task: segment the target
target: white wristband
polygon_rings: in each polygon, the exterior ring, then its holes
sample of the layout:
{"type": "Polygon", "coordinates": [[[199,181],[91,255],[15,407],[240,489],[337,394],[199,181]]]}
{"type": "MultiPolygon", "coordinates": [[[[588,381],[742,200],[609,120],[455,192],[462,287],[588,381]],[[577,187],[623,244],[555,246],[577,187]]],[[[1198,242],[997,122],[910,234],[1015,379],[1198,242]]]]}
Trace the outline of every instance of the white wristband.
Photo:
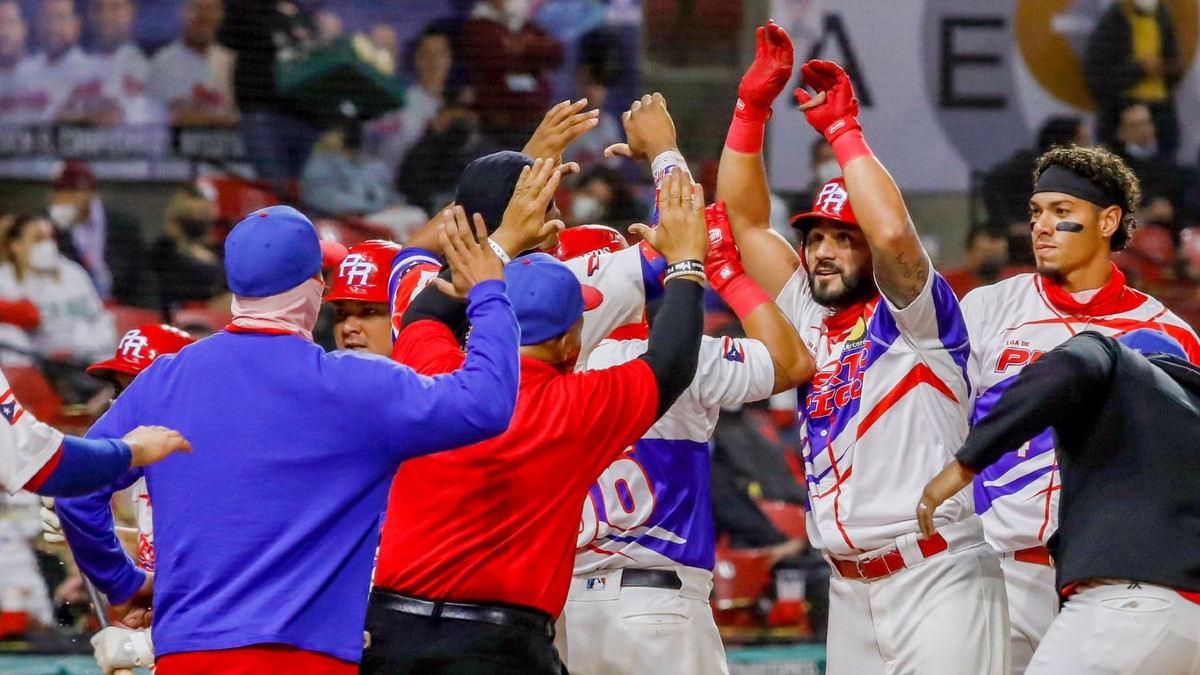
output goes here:
{"type": "Polygon", "coordinates": [[[504,265],[509,264],[512,260],[511,256],[498,244],[494,241],[488,238],[488,242],[491,248],[504,265]]]}
{"type": "Polygon", "coordinates": [[[690,171],[683,156],[678,152],[674,150],[668,150],[655,157],[651,162],[652,174],[657,188],[659,188],[668,171],[675,167],[690,174],[690,171]]]}

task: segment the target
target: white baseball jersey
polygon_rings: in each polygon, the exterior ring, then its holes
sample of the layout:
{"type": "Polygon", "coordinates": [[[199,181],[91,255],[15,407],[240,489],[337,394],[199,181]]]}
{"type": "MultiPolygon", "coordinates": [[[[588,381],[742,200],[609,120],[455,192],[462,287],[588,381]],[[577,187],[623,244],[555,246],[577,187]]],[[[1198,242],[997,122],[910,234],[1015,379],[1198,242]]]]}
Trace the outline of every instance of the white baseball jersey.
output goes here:
{"type": "Polygon", "coordinates": [[[578,257],[565,261],[582,285],[594,287],[602,296],[601,304],[589,311],[585,312],[581,348],[577,369],[582,370],[587,366],[589,357],[593,349],[620,327],[641,323],[645,315],[646,291],[641,247],[635,246],[612,253],[596,253],[578,257]]]}
{"type": "MultiPolygon", "coordinates": [[[[768,398],[774,386],[774,366],[769,351],[759,340],[705,337],[701,344],[697,374],[687,390],[636,444],[606,469],[591,489],[584,503],[574,571],[575,575],[626,567],[642,568],[678,564],[711,571],[715,563],[715,536],[712,522],[709,442],[721,409],[768,398]]],[[[605,340],[590,354],[589,369],[601,369],[625,363],[645,354],[649,342],[644,339],[605,340]]]]}
{"type": "Polygon", "coordinates": [[[36,54],[23,62],[14,75],[12,82],[11,96],[13,100],[10,110],[5,111],[5,121],[14,124],[48,123],[53,121],[62,107],[71,97],[77,88],[93,79],[95,72],[95,62],[77,46],[70,49],[56,61],[51,63],[44,52],[36,54]]]}
{"type": "Polygon", "coordinates": [[[163,108],[146,95],[146,85],[149,75],[149,63],[139,48],[129,41],[109,54],[91,53],[94,77],[79,88],[76,94],[82,98],[102,97],[118,102],[124,111],[124,124],[145,124],[163,121],[163,108]]]}
{"type": "Polygon", "coordinates": [[[35,476],[57,452],[63,441],[63,435],[56,430],[38,421],[18,403],[6,378],[0,372],[0,387],[4,388],[0,400],[0,469],[0,486],[11,494],[15,494],[35,476]]]}
{"type": "MultiPolygon", "coordinates": [[[[1089,330],[1115,336],[1138,328],[1152,328],[1170,334],[1184,346],[1192,362],[1200,362],[1200,344],[1191,328],[1152,297],[1124,286],[1124,277],[1115,267],[1112,281],[1087,302],[1079,302],[1051,282],[1035,274],[1024,274],[969,292],[961,304],[971,342],[969,373],[974,393],[973,422],[982,418],[1026,365],[1079,332],[1089,330]]],[[[986,540],[1001,553],[1043,545],[1057,528],[1059,485],[1052,434],[1049,429],[979,474],[974,484],[975,509],[983,518],[986,540]]]]}
{"type": "Polygon", "coordinates": [[[155,558],[153,516],[153,508],[144,475],[133,483],[128,490],[138,532],[138,564],[141,568],[151,572],[155,571],[155,558]]]}
{"type": "MultiPolygon", "coordinates": [[[[914,508],[925,486],[950,461],[968,432],[969,394],[966,373],[969,345],[957,299],[944,279],[933,271],[920,295],[902,311],[881,297],[832,317],[812,297],[806,272],[801,266],[781,291],[776,303],[791,320],[813,355],[818,374],[801,391],[802,446],[808,485],[808,535],[813,545],[840,556],[883,547],[902,535],[918,531],[914,508]]],[[[970,491],[965,489],[940,507],[934,520],[940,526],[974,514],[970,491]]]]}
{"type": "Polygon", "coordinates": [[[232,105],[232,97],[227,82],[220,81],[221,68],[218,63],[233,57],[225,47],[215,44],[203,53],[186,46],[182,41],[177,40],[155,54],[149,63],[147,80],[145,84],[147,96],[165,106],[184,104],[218,113],[228,112],[232,105]]]}

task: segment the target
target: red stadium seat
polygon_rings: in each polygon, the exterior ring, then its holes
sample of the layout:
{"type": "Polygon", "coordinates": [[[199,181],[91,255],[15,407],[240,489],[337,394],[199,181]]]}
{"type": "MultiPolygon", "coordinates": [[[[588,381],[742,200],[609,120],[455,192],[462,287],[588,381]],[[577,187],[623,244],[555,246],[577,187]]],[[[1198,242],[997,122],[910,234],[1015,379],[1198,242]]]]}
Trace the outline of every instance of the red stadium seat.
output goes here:
{"type": "Polygon", "coordinates": [[[11,387],[16,398],[24,408],[39,420],[56,427],[62,412],[62,399],[42,373],[35,366],[20,366],[18,367],[4,367],[3,372],[11,387]]]}
{"type": "Polygon", "coordinates": [[[238,222],[247,214],[256,210],[281,203],[281,199],[271,190],[263,184],[228,175],[210,175],[197,179],[197,184],[201,189],[211,193],[217,205],[219,219],[229,226],[238,222]]]}
{"type": "Polygon", "coordinates": [[[314,222],[320,237],[326,240],[334,241],[342,244],[348,248],[367,240],[379,239],[391,241],[395,238],[390,229],[362,222],[360,218],[353,221],[322,219],[314,222]]]}
{"type": "Polygon", "coordinates": [[[1126,250],[1121,253],[1118,265],[1140,283],[1156,282],[1169,277],[1176,263],[1176,253],[1171,232],[1166,228],[1152,225],[1138,228],[1126,250]]]}
{"type": "Polygon", "coordinates": [[[1200,227],[1189,227],[1180,232],[1180,252],[1186,271],[1191,278],[1200,280],[1200,227]]]}
{"type": "Polygon", "coordinates": [[[760,500],[758,506],[780,532],[790,539],[801,539],[807,541],[805,515],[804,508],[798,505],[780,501],[760,500]]]}
{"type": "Polygon", "coordinates": [[[114,303],[106,303],[106,308],[114,317],[118,337],[122,336],[127,332],[141,325],[163,323],[163,317],[158,311],[144,308],[122,305],[114,303]]]}

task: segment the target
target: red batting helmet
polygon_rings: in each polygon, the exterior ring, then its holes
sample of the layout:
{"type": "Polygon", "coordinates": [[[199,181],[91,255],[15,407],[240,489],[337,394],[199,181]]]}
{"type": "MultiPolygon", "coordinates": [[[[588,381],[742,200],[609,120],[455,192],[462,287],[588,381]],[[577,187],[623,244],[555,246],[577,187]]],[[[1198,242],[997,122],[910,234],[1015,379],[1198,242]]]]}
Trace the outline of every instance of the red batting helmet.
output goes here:
{"type": "Polygon", "coordinates": [[[403,247],[393,242],[382,240],[368,240],[351,247],[347,255],[335,269],[331,292],[326,296],[325,301],[350,300],[373,303],[389,303],[388,282],[393,260],[403,247]]]}
{"type": "Polygon", "coordinates": [[[849,197],[842,176],[827,181],[814,198],[812,210],[806,213],[795,215],[790,222],[791,226],[805,234],[815,225],[818,219],[827,219],[857,227],[859,224],[851,208],[849,197]]]}
{"type": "Polygon", "coordinates": [[[120,340],[113,358],[88,366],[87,372],[98,379],[108,379],[114,371],[135,376],[150,366],[153,361],[161,355],[177,353],[184,347],[195,342],[194,338],[187,332],[166,324],[146,324],[128,331],[120,340]]]}
{"type": "Polygon", "coordinates": [[[559,233],[559,245],[550,252],[561,261],[564,261],[592,253],[609,253],[628,248],[629,244],[623,235],[613,228],[604,225],[593,224],[582,225],[564,230],[559,233]]]}

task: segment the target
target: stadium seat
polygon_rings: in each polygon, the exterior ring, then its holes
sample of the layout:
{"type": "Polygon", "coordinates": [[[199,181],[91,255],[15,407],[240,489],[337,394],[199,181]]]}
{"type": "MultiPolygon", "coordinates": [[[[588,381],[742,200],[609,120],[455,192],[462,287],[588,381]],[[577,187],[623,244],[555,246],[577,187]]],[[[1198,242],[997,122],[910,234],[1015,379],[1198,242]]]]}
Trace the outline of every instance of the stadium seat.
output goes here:
{"type": "Polygon", "coordinates": [[[1125,251],[1120,254],[1119,266],[1140,282],[1155,282],[1171,276],[1176,260],[1176,253],[1171,232],[1166,228],[1152,225],[1138,228],[1125,251]]]}
{"type": "Polygon", "coordinates": [[[1186,271],[1189,277],[1200,280],[1200,227],[1190,227],[1182,230],[1180,234],[1180,254],[1186,271]]]}
{"type": "Polygon", "coordinates": [[[142,325],[163,323],[163,315],[158,311],[145,308],[110,303],[106,303],[106,309],[113,315],[118,338],[130,330],[142,325]]]}
{"type": "Polygon", "coordinates": [[[805,515],[804,508],[798,505],[785,502],[768,500],[763,499],[758,502],[758,506],[778,530],[790,539],[804,539],[807,543],[805,515]]]}
{"type": "Polygon", "coordinates": [[[240,221],[246,214],[259,209],[278,204],[282,201],[276,194],[263,184],[229,175],[209,175],[197,179],[198,187],[210,194],[216,203],[218,210],[218,219],[229,227],[240,221]]]}
{"type": "Polygon", "coordinates": [[[359,219],[349,220],[321,219],[313,222],[321,238],[340,243],[348,248],[364,241],[373,239],[394,240],[392,232],[386,228],[363,222],[359,219]]]}
{"type": "Polygon", "coordinates": [[[39,420],[56,427],[60,420],[63,403],[62,399],[39,369],[33,366],[15,366],[3,368],[4,376],[8,381],[16,398],[24,408],[39,420]]]}

